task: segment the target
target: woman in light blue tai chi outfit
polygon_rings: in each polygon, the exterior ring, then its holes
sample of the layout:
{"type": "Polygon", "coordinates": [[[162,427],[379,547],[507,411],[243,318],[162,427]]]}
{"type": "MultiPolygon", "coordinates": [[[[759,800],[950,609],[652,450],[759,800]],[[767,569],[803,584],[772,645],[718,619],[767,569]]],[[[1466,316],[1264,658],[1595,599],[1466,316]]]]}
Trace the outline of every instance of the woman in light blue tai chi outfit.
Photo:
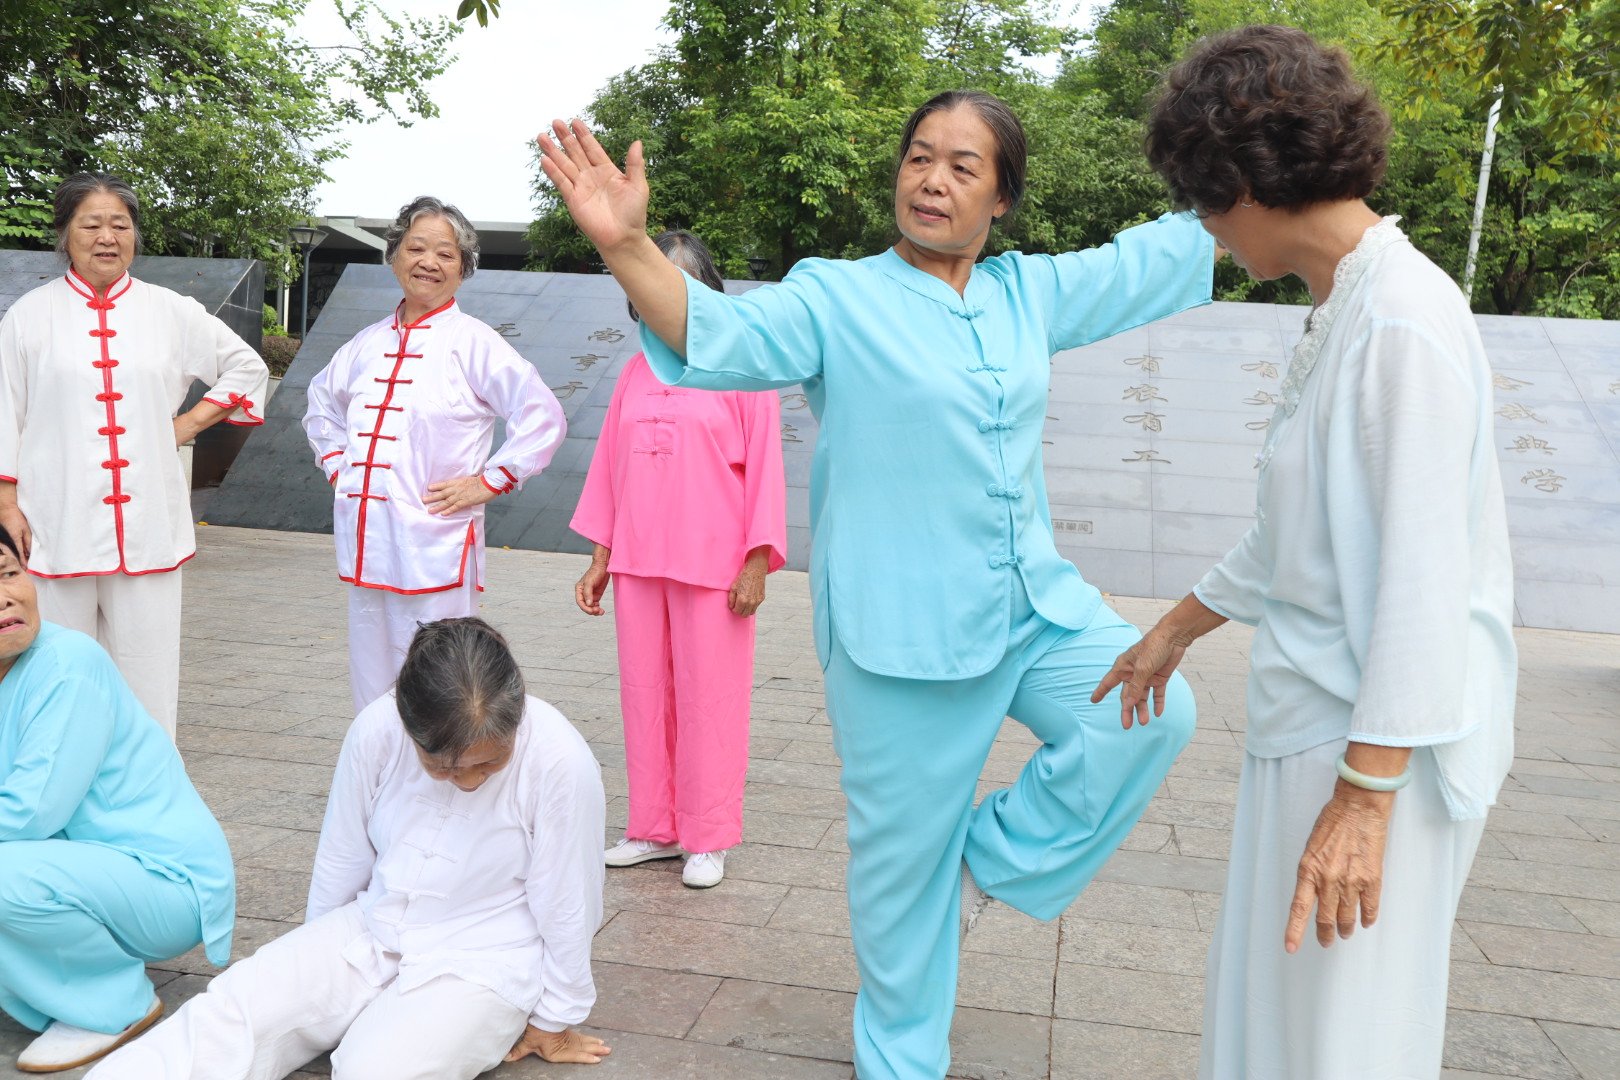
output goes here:
{"type": "Polygon", "coordinates": [[[106,652],[85,634],[40,621],[34,587],[9,534],[0,528],[0,1008],[26,1027],[43,1033],[22,1052],[17,1064],[24,1072],[56,1072],[93,1061],[149,1026],[162,1011],[144,962],[173,958],[202,942],[214,964],[228,961],[235,911],[234,874],[225,837],[185,774],[180,758],[164,729],[141,706],[106,652]]]}
{"type": "Polygon", "coordinates": [[[848,806],[850,911],[861,984],[855,1015],[855,1062],[862,1080],[935,1080],[946,1075],[960,936],[988,895],[1044,920],[1060,915],[1130,830],[1193,729],[1193,696],[1179,679],[1170,687],[1169,708],[1146,729],[1123,729],[1117,704],[1092,706],[1088,696],[1119,650],[1140,637],[1054,549],[1040,451],[1052,355],[1210,300],[1214,245],[1192,217],[1171,217],[1121,233],[1110,246],[1055,257],[1009,254],[977,262],[992,222],[1015,209],[1024,189],[1025,144],[1017,118],[991,95],[957,91],[934,98],[913,115],[901,138],[894,204],[901,240],[890,251],[859,261],[802,260],[780,285],[733,298],[693,284],[647,238],[645,168],[638,143],[621,173],[579,121],[540,138],[546,172],[641,314],[646,358],[663,381],[705,389],[757,390],[802,382],[821,426],[811,480],[812,572],[816,639],[848,806]],[[1014,716],[1044,741],[1016,784],[973,805],[976,782],[1005,715],[1014,716]]]}

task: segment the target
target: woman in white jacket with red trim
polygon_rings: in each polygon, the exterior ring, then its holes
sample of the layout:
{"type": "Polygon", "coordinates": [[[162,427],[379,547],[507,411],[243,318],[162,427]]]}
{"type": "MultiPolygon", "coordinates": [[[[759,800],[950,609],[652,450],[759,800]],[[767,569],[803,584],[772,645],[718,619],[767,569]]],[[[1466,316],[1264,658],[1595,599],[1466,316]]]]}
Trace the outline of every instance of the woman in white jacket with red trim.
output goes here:
{"type": "Polygon", "coordinates": [[[111,656],[143,707],[173,735],[177,719],[182,565],[196,553],[188,481],[176,449],[219,420],[241,425],[259,425],[269,372],[255,350],[193,299],[131,277],[128,270],[140,246],[138,197],[126,183],[104,173],[78,173],[62,183],[55,196],[56,248],[70,260],[67,273],[21,297],[0,322],[0,523],[17,539],[36,583],[43,618],[95,637],[111,656]],[[195,380],[210,386],[203,400],[183,415],[176,414],[195,380]]]}
{"type": "Polygon", "coordinates": [[[350,585],[349,630],[353,702],[356,712],[391,689],[418,623],[477,614],[477,594],[483,589],[484,503],[515,489],[547,466],[565,434],[562,408],[534,368],[487,324],[462,312],[454,298],[460,284],[476,270],[479,250],[476,232],[459,209],[424,195],[405,205],[387,235],[385,256],[405,294],[391,315],[359,332],[310,383],[303,425],[316,458],[334,488],[334,527],[339,577],[350,585]],[[505,420],[507,438],[491,455],[495,420],[505,420]]]}

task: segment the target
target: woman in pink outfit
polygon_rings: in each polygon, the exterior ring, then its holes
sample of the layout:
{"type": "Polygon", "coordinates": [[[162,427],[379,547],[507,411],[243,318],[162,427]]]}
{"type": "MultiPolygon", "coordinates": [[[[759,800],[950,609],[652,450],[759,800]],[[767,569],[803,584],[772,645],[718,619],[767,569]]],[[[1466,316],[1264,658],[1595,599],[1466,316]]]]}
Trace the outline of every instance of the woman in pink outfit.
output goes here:
{"type": "MultiPolygon", "coordinates": [[[[604,854],[610,867],[687,854],[683,882],[704,889],[722,880],[726,850],[740,842],[754,648],[754,613],[764,599],[765,576],[785,565],[785,499],[778,398],[773,392],[709,392],[665,386],[652,374],[643,355],[634,356],[619,377],[571,528],[595,544],[592,564],[576,585],[576,604],[597,617],[610,574],[613,582],[630,805],[625,838],[604,854]]],[[[660,250],[695,281],[719,291],[723,283],[705,245],[691,233],[675,229],[655,238],[660,250]]]]}

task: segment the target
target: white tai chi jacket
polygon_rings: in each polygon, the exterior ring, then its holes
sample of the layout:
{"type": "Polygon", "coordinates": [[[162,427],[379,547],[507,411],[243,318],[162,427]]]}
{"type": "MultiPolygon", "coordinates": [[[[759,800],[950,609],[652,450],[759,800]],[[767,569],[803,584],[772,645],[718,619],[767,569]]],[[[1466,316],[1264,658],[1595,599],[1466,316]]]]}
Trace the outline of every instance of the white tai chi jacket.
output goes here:
{"type": "Polygon", "coordinates": [[[1246,750],[1259,758],[1282,758],[1334,740],[1432,749],[1447,807],[1454,820],[1481,818],[1494,801],[1511,763],[1516,680],[1511,559],[1493,422],[1492,373],[1472,315],[1452,280],[1411,245],[1391,217],[1371,228],[1337,267],[1331,293],[1314,315],[1291,363],[1259,462],[1256,521],[1244,538],[1193,590],[1207,608],[1258,628],[1251,647],[1246,750]]]}
{"type": "Polygon", "coordinates": [[[254,350],[195,300],[124,275],[101,295],[72,271],[20,297],[0,322],[0,479],[16,481],[19,506],[34,534],[29,570],[43,578],[172,571],[196,553],[188,487],[171,424],[194,379],[209,385],[205,400],[233,410],[226,421],[241,425],[260,425],[269,372],[254,350]]]}
{"type": "Polygon", "coordinates": [[[470,793],[428,776],[404,730],[391,692],[364,709],[346,734],[330,795],[314,865],[306,922],[358,899],[369,934],[353,943],[344,958],[375,985],[386,983],[395,956],[402,991],[447,974],[488,988],[530,1016],[530,1024],[553,1033],[585,1020],[596,998],[589,953],[603,914],[604,793],[598,764],[580,733],[553,706],[530,696],[510,763],[470,793]]]}
{"type": "Polygon", "coordinates": [[[358,333],[310,383],[304,428],[319,464],[335,486],[334,526],[339,574],[349,584],[405,594],[436,592],[461,587],[470,569],[480,590],[483,582],[484,509],[482,505],[445,517],[432,514],[424,504],[430,483],[478,474],[492,491],[507,493],[547,466],[565,434],[563,410],[536,370],[489,326],[465,313],[453,301],[409,324],[399,322],[400,310],[358,333]],[[491,457],[494,422],[501,418],[507,424],[503,446],[491,457]]]}

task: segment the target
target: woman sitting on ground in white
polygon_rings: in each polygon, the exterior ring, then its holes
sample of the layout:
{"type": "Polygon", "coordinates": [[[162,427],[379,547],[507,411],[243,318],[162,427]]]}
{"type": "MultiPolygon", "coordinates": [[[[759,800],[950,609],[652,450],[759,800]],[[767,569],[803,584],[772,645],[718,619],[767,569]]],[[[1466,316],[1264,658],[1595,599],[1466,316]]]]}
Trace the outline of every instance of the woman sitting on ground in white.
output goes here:
{"type": "Polygon", "coordinates": [[[225,972],[170,1020],[108,1058],[89,1075],[99,1080],[277,1080],[330,1049],[334,1080],[463,1080],[532,1053],[553,1062],[597,1063],[610,1050],[598,1039],[573,1031],[595,1002],[589,950],[602,916],[604,798],[598,766],[582,737],[556,709],[526,694],[522,675],[502,636],[477,617],[425,623],[412,641],[395,689],[364,709],[344,739],[317,852],[305,924],[225,972]]]}

